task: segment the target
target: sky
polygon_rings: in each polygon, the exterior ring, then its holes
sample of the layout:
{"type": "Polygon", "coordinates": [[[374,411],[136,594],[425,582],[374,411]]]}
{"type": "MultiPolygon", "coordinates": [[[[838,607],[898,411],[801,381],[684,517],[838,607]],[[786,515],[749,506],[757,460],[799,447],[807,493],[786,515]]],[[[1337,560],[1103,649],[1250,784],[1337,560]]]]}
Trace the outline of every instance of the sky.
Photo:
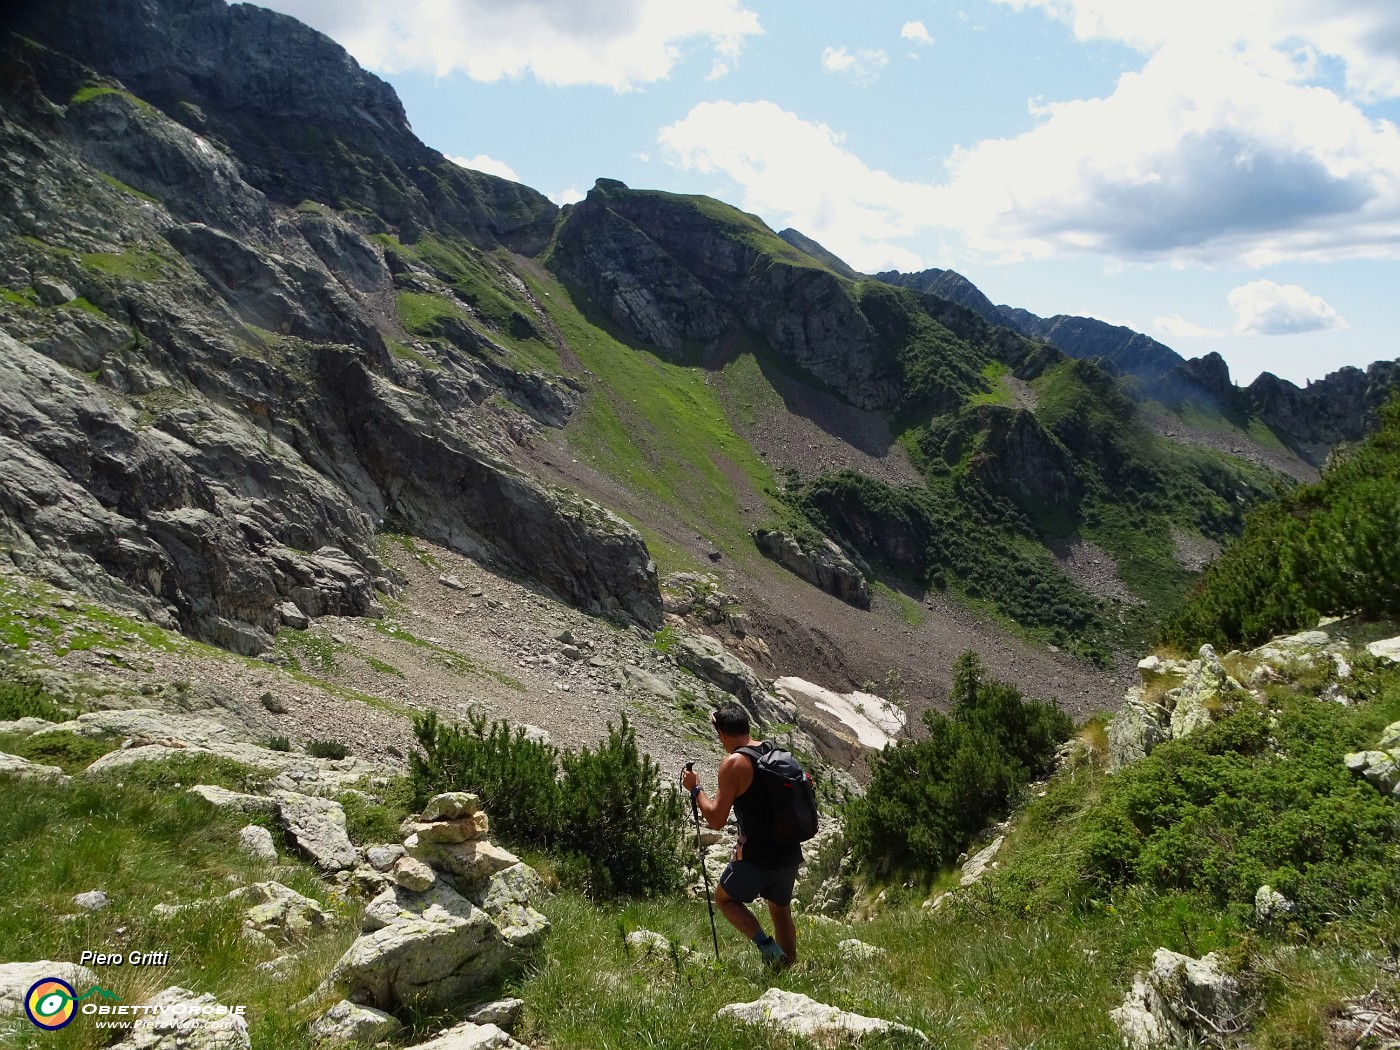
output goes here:
{"type": "Polygon", "coordinates": [[[458,163],[526,183],[562,204],[579,200],[601,176],[633,187],[712,195],[759,216],[776,230],[794,226],[862,271],[955,269],[993,300],[1041,315],[1080,314],[1143,331],[1190,358],[1219,351],[1242,386],[1265,370],[1302,385],[1340,368],[1400,356],[1394,315],[1400,272],[1400,0],[866,0],[859,4],[809,0],[276,0],[263,4],[320,28],[398,91],[417,136],[458,163]]]}

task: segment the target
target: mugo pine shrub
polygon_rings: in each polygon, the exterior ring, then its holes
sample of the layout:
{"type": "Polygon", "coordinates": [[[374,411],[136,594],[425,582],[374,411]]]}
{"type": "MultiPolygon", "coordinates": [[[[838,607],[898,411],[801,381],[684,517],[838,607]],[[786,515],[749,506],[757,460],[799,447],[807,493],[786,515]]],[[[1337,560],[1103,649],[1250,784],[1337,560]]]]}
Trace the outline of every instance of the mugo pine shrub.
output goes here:
{"type": "Polygon", "coordinates": [[[1273,635],[1313,625],[1320,615],[1359,614],[1369,619],[1400,618],[1400,466],[1400,397],[1397,393],[1381,411],[1379,428],[1355,449],[1336,455],[1318,484],[1301,487],[1249,514],[1243,534],[1207,571],[1189,600],[1161,628],[1162,641],[1189,650],[1206,641],[1221,646],[1258,645],[1273,635]]]}
{"type": "Polygon", "coordinates": [[[424,753],[410,755],[410,774],[416,805],[421,806],[436,793],[460,789],[478,794],[497,831],[521,845],[546,845],[551,839],[557,824],[558,789],[555,783],[557,749],[526,737],[524,728],[513,729],[505,720],[488,724],[486,717],[472,711],[466,725],[440,723],[435,712],[415,719],[415,734],[424,753]]]}
{"type": "Polygon", "coordinates": [[[684,810],[675,787],[663,788],[658,766],[637,748],[635,733],[624,715],[620,729],[609,725],[609,739],[597,748],[563,752],[499,721],[488,724],[484,716],[472,713],[466,726],[441,724],[433,712],[415,720],[415,732],[424,753],[411,755],[410,779],[417,806],[439,791],[462,790],[478,793],[497,831],[512,845],[542,848],[557,857],[559,872],[594,896],[642,896],[675,892],[683,881],[682,840],[684,810]]]}
{"type": "Polygon", "coordinates": [[[1140,885],[1163,891],[1186,891],[1248,918],[1258,886],[1268,883],[1298,905],[1294,920],[1307,930],[1339,915],[1383,907],[1400,899],[1394,876],[1400,805],[1348,770],[1340,759],[1346,752],[1369,746],[1375,735],[1374,718],[1342,706],[1296,696],[1275,715],[1253,704],[1184,740],[1169,741],[1106,783],[1101,801],[1082,826],[1081,870],[1072,882],[1086,888],[1140,885]]]}
{"type": "Polygon", "coordinates": [[[926,739],[901,742],[873,758],[871,783],[865,797],[851,802],[846,813],[846,834],[863,866],[882,872],[919,870],[934,871],[953,863],[975,835],[991,821],[1005,816],[1019,791],[1051,763],[1056,745],[1068,737],[1074,726],[1069,716],[1050,703],[1024,700],[1016,687],[987,678],[978,655],[968,650],[956,660],[950,716],[925,711],[926,739]]]}

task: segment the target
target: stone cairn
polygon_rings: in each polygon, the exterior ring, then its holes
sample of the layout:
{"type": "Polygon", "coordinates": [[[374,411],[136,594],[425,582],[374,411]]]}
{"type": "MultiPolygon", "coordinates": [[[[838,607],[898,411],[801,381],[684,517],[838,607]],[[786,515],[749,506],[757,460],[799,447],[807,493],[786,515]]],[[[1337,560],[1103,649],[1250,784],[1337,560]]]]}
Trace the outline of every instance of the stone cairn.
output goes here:
{"type": "Polygon", "coordinates": [[[408,1007],[458,1011],[481,999],[479,992],[522,963],[527,951],[543,940],[550,922],[531,905],[549,895],[539,875],[512,854],[488,841],[489,821],[476,795],[455,791],[433,797],[420,815],[402,824],[403,845],[371,846],[364,851],[369,864],[392,880],[366,907],[361,934],[330,973],[315,998],[325,1000],[343,997],[322,1020],[325,1028],[350,1011],[361,1017],[367,1010],[397,1013],[408,1007]]]}

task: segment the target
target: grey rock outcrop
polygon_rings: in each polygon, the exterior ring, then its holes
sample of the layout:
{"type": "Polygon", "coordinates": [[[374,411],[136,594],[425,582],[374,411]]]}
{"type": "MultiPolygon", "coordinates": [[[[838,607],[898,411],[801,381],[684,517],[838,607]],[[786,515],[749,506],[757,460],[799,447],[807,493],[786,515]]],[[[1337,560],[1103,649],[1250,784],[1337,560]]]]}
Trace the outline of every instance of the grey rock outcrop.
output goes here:
{"type": "Polygon", "coordinates": [[[1110,1012],[1128,1050],[1159,1050],[1190,1045],[1222,1046],[1243,1029],[1254,1012],[1236,980],[1221,971],[1214,953],[1197,960],[1159,947],[1155,953],[1149,972],[1137,974],[1123,1004],[1110,1012]]]}
{"type": "Polygon", "coordinates": [[[1145,757],[1160,743],[1169,739],[1181,739],[1207,725],[1249,698],[1249,693],[1226,671],[1211,645],[1202,645],[1198,658],[1182,667],[1168,669],[1162,660],[1151,658],[1138,664],[1144,685],[1134,687],[1127,693],[1122,706],[1107,728],[1110,772],[1121,769],[1145,757]],[[1181,684],[1174,688],[1164,689],[1174,672],[1182,675],[1181,684]]]}
{"type": "Polygon", "coordinates": [[[73,898],[73,903],[84,910],[91,911],[98,911],[107,907],[110,902],[108,895],[99,889],[76,894],[73,898]]]}
{"type": "Polygon", "coordinates": [[[424,1043],[415,1044],[407,1050],[529,1050],[525,1045],[517,1041],[495,1024],[482,1024],[466,1021],[441,1033],[424,1043]]]}
{"type": "Polygon", "coordinates": [[[963,887],[973,885],[980,881],[988,871],[995,867],[995,859],[1005,840],[1004,835],[997,835],[988,845],[967,860],[962,867],[959,885],[963,887]]]}
{"type": "Polygon", "coordinates": [[[715,1016],[720,1019],[775,1028],[785,1033],[824,1044],[855,1043],[867,1035],[897,1032],[918,1037],[921,1042],[928,1042],[927,1036],[916,1029],[898,1023],[848,1012],[819,1002],[805,995],[772,987],[754,1002],[731,1004],[721,1008],[715,1016]]]}
{"type": "Polygon", "coordinates": [[[343,999],[310,1025],[309,1033],[317,1042],[374,1045],[399,1031],[403,1026],[399,1020],[387,1013],[343,999]]]}
{"type": "Polygon", "coordinates": [[[513,1031],[525,1004],[523,999],[516,998],[507,998],[489,1002],[473,1008],[464,1020],[480,1025],[495,1025],[508,1032],[513,1031]]]}
{"type": "Polygon", "coordinates": [[[196,785],[188,789],[189,793],[197,795],[217,808],[235,810],[241,813],[271,815],[276,812],[277,805],[273,799],[265,796],[236,792],[215,785],[196,785]]]}
{"type": "Polygon", "coordinates": [[[1375,749],[1346,754],[1343,759],[1345,765],[1352,773],[1363,778],[1380,792],[1400,799],[1400,721],[1386,726],[1375,749]]]}
{"type": "MultiPolygon", "coordinates": [[[[194,745],[178,739],[166,738],[161,742],[148,743],[133,742],[132,746],[109,752],[82,771],[85,777],[107,776],[135,763],[166,760],[193,755],[223,756],[267,775],[267,790],[322,796],[333,795],[352,788],[366,778],[384,776],[385,766],[353,755],[344,759],[319,759],[308,755],[282,752],[252,744],[230,743],[219,746],[194,745]]],[[[263,796],[247,796],[217,788],[199,792],[213,805],[237,807],[246,812],[266,812],[269,801],[253,801],[263,796]]]]}
{"type": "Polygon", "coordinates": [[[1374,657],[1394,663],[1400,663],[1400,637],[1396,637],[1372,642],[1367,645],[1367,651],[1374,657]]]}
{"type": "Polygon", "coordinates": [[[353,868],[359,858],[348,837],[344,809],[338,802],[290,791],[278,791],[272,796],[277,808],[277,816],[293,845],[324,871],[331,872],[353,868]]]}
{"type": "Polygon", "coordinates": [[[415,857],[402,856],[395,863],[392,870],[392,878],[396,884],[412,892],[424,892],[430,889],[436,881],[436,874],[430,866],[415,857]]]}
{"type": "Polygon", "coordinates": [[[328,923],[329,918],[318,902],[272,880],[253,884],[230,893],[227,899],[235,900],[247,906],[245,928],[279,941],[301,940],[328,923]]]}
{"type": "Polygon", "coordinates": [[[394,887],[379,896],[366,911],[365,932],[344,955],[329,975],[328,984],[344,989],[351,999],[391,1011],[412,1003],[432,1008],[452,1007],[472,999],[475,992],[519,962],[518,948],[504,937],[489,914],[439,879],[423,894],[394,887]]]}
{"type": "Polygon", "coordinates": [[[733,696],[747,709],[758,725],[796,722],[796,711],[792,704],[768,692],[762,680],[740,660],[729,653],[720,641],[703,635],[681,634],[669,652],[678,665],[733,696]]]}
{"type": "Polygon", "coordinates": [[[111,1046],[111,1050],[252,1050],[247,1022],[243,1015],[223,1007],[213,994],[198,995],[192,991],[176,986],[164,989],[143,1005],[156,1008],[142,1018],[147,1022],[142,1027],[134,1028],[126,1039],[111,1046]],[[193,1018],[199,1018],[204,1022],[195,1026],[188,1023],[193,1018]]]}
{"type": "Polygon", "coordinates": [[[25,1011],[24,996],[37,981],[47,977],[54,977],[65,981],[74,987],[83,989],[99,983],[97,975],[91,969],[67,962],[42,960],[30,962],[0,962],[0,1017],[23,1016],[25,1011]]]}
{"type": "Polygon", "coordinates": [[[1167,705],[1171,713],[1172,737],[1179,739],[1187,736],[1211,722],[1246,694],[1244,688],[1227,673],[1211,645],[1202,645],[1199,654],[1199,661],[1194,664],[1182,686],[1166,693],[1167,705]]]}
{"type": "Polygon", "coordinates": [[[1124,768],[1146,757],[1160,743],[1171,738],[1171,713],[1162,705],[1146,699],[1142,687],[1133,687],[1125,697],[1122,705],[1107,727],[1110,772],[1124,768]]]}
{"type": "Polygon", "coordinates": [[[206,747],[220,747],[233,742],[248,742],[253,736],[236,726],[231,727],[220,721],[203,717],[147,708],[88,712],[70,721],[51,725],[38,731],[37,735],[65,733],[92,739],[115,737],[138,741],[166,741],[173,740],[206,747]]]}
{"type": "Polygon", "coordinates": [[[1256,922],[1266,925],[1279,921],[1295,911],[1296,905],[1285,896],[1268,884],[1263,884],[1256,892],[1254,904],[1256,922]]]}
{"type": "Polygon", "coordinates": [[[755,543],[761,552],[820,589],[858,608],[867,609],[870,604],[869,585],[864,575],[836,544],[823,537],[820,545],[805,544],[797,537],[789,533],[759,528],[753,535],[755,543]]]}
{"type": "Polygon", "coordinates": [[[26,717],[18,719],[5,721],[0,721],[0,735],[30,736],[39,731],[51,727],[54,723],[46,719],[34,717],[26,717]]]}
{"type": "Polygon", "coordinates": [[[398,843],[368,846],[364,850],[365,860],[374,870],[387,873],[392,870],[397,860],[405,855],[403,847],[398,843]]]}
{"type": "Polygon", "coordinates": [[[186,912],[218,905],[226,901],[246,905],[244,924],[245,935],[258,939],[266,938],[267,942],[301,941],[329,922],[329,917],[317,901],[307,897],[276,881],[264,881],[237,888],[220,898],[201,900],[180,904],[158,904],[152,910],[153,915],[166,918],[186,912]]]}
{"type": "Polygon", "coordinates": [[[239,831],[239,844],[242,851],[255,859],[268,863],[274,863],[279,859],[272,835],[267,828],[257,825],[247,825],[239,831]]]}
{"type": "Polygon", "coordinates": [[[49,781],[54,783],[65,784],[71,781],[71,777],[65,775],[60,767],[36,763],[22,757],[0,752],[0,773],[26,778],[49,781]]]}

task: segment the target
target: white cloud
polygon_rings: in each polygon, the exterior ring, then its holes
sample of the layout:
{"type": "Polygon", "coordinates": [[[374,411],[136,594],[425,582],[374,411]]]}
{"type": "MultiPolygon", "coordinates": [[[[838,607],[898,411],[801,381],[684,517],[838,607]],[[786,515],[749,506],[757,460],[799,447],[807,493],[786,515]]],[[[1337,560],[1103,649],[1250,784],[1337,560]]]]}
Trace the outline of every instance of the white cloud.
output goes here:
{"type": "Polygon", "coordinates": [[[1322,54],[1338,58],[1345,64],[1348,91],[1363,99],[1400,96],[1400,6],[1392,0],[1229,0],[1177,0],[1170,4],[1126,3],[1121,0],[996,0],[1015,9],[1037,8],[1070,25],[1079,39],[1105,39],[1123,42],[1148,54],[1166,47],[1191,47],[1204,52],[1232,50],[1248,60],[1280,71],[1291,66],[1296,75],[1310,75],[1322,54]]]}
{"type": "Polygon", "coordinates": [[[483,172],[516,182],[520,181],[519,177],[509,165],[484,154],[480,154],[472,158],[465,158],[450,156],[446,159],[462,167],[483,172]]]}
{"type": "Polygon", "coordinates": [[[888,56],[885,51],[878,49],[859,49],[853,52],[843,47],[825,47],[822,56],[822,66],[825,72],[846,76],[856,83],[862,85],[868,85],[878,79],[880,70],[888,63],[888,56]]]}
{"type": "Polygon", "coordinates": [[[930,46],[935,42],[922,21],[912,21],[904,24],[900,34],[901,38],[922,46],[930,46]]]}
{"type": "Polygon", "coordinates": [[[581,201],[585,198],[585,194],[576,187],[571,186],[557,193],[548,195],[550,200],[560,207],[581,201]]]}
{"type": "Polygon", "coordinates": [[[842,137],[825,124],[808,122],[768,101],[747,103],[713,102],[696,105],[684,118],[660,130],[658,138],[668,161],[683,170],[726,176],[740,187],[742,208],[763,215],[776,228],[791,226],[814,238],[856,268],[870,273],[891,268],[918,270],[926,265],[918,255],[894,242],[929,225],[935,196],[931,187],[903,181],[871,168],[842,146],[842,137]]]}
{"type": "Polygon", "coordinates": [[[743,0],[691,0],[683,5],[669,0],[405,0],[392,4],[374,0],[264,0],[267,6],[294,16],[335,38],[363,64],[384,73],[415,71],[441,76],[459,72],[484,83],[529,75],[548,85],[596,84],[622,91],[667,78],[687,48],[708,47],[715,53],[710,76],[721,75],[735,64],[746,38],[761,32],[757,14],[743,6],[743,0]]]}
{"type": "Polygon", "coordinates": [[[1043,120],[1036,128],[1013,139],[987,140],[952,155],[942,209],[942,220],[961,229],[971,244],[1002,257],[1045,257],[1067,252],[1093,252],[1146,261],[1240,262],[1257,266],[1289,258],[1400,257],[1400,133],[1390,122],[1371,119],[1356,105],[1319,86],[1293,82],[1231,53],[1170,46],[1158,50],[1139,71],[1124,74],[1109,97],[1048,104],[1033,111],[1043,120]]]}
{"type": "Polygon", "coordinates": [[[1169,338],[1217,338],[1227,334],[1218,330],[1198,325],[1185,319],[1178,314],[1154,318],[1153,326],[1156,331],[1169,338]]]}
{"type": "Polygon", "coordinates": [[[1281,335],[1328,330],[1342,330],[1348,327],[1344,319],[1320,297],[1309,293],[1297,285],[1281,285],[1269,280],[1258,280],[1236,288],[1229,293],[1228,299],[1237,316],[1236,333],[1244,335],[1281,335]]]}
{"type": "MultiPolygon", "coordinates": [[[[1106,97],[1032,104],[1035,127],[1013,138],[985,140],[952,152],[941,181],[909,182],[869,167],[843,146],[840,133],[767,103],[701,105],[661,133],[675,163],[698,170],[722,172],[740,186],[748,209],[796,226],[866,270],[901,253],[895,242],[920,230],[941,229],[959,258],[1021,259],[1093,254],[1114,262],[1263,266],[1291,260],[1400,259],[1400,129],[1367,113],[1366,99],[1400,93],[1400,4],[1392,0],[1239,0],[1239,4],[1186,0],[1176,5],[1125,4],[1114,0],[998,0],[1018,8],[1038,8],[1072,23],[1080,36],[1122,40],[1145,52],[1141,67],[1123,74],[1106,97]],[[1346,90],[1333,90],[1336,71],[1345,70],[1346,90]]],[[[832,47],[822,55],[828,72],[873,80],[885,55],[832,47]]],[[[1164,317],[1160,323],[1185,332],[1192,322],[1164,317]]]]}

